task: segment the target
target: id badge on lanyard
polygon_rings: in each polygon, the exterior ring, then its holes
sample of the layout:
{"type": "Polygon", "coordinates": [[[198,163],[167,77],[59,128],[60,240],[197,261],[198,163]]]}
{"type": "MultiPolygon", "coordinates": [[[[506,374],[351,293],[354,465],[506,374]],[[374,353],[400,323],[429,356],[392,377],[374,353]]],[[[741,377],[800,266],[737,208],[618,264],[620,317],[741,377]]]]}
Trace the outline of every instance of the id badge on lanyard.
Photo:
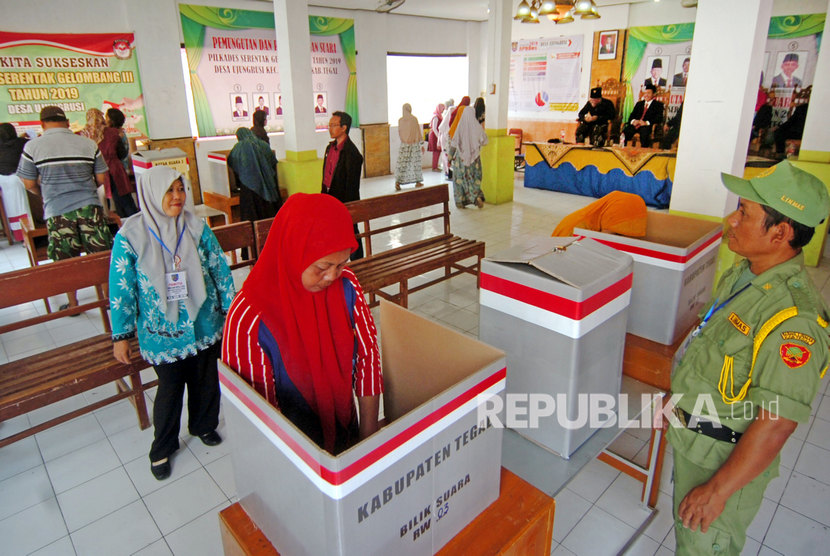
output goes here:
{"type": "Polygon", "coordinates": [[[167,302],[180,300],[188,298],[186,271],[181,269],[181,258],[178,254],[178,249],[185,231],[186,227],[184,225],[179,235],[175,249],[175,252],[171,252],[160,237],[154,231],[148,227],[150,232],[160,244],[163,249],[172,256],[174,272],[165,273],[166,293],[167,302]]]}

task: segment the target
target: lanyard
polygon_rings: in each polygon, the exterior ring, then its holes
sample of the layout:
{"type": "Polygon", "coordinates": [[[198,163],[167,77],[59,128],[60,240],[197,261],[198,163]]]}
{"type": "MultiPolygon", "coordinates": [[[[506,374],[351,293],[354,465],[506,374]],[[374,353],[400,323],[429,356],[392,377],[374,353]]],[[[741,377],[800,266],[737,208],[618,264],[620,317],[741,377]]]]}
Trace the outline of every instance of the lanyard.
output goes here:
{"type": "Polygon", "coordinates": [[[186,229],[186,223],[185,223],[181,232],[179,235],[175,248],[175,252],[171,252],[162,239],[157,235],[155,231],[148,226],[148,229],[153,237],[159,242],[163,249],[171,255],[175,270],[180,270],[180,263],[181,259],[177,255],[178,249],[183,236],[186,229]]]}
{"type": "Polygon", "coordinates": [[[721,309],[734,299],[737,296],[745,290],[751,285],[751,282],[745,285],[738,291],[733,294],[727,299],[722,303],[718,304],[718,299],[715,300],[698,326],[696,332],[698,332],[705,326],[712,315],[716,312],[721,309]]]}

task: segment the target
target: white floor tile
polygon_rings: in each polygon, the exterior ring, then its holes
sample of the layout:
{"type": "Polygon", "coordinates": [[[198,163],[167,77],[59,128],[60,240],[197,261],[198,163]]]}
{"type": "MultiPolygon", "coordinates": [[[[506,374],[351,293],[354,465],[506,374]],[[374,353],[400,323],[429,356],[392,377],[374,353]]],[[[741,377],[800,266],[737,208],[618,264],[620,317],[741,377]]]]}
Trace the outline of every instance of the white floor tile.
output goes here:
{"type": "Polygon", "coordinates": [[[30,426],[28,416],[24,414],[7,420],[0,423],[0,439],[8,438],[29,428],[30,426]]]}
{"type": "Polygon", "coordinates": [[[792,473],[792,469],[783,466],[779,466],[779,476],[772,480],[764,493],[764,497],[778,504],[782,495],[792,473]]]}
{"type": "Polygon", "coordinates": [[[578,556],[573,552],[572,552],[560,544],[555,547],[551,552],[551,556],[578,556]]]}
{"type": "Polygon", "coordinates": [[[774,550],[765,545],[762,545],[758,553],[758,556],[784,556],[779,552],[774,550]]]}
{"type": "Polygon", "coordinates": [[[121,465],[108,440],[105,439],[50,461],[46,462],[46,467],[56,493],[59,494],[88,481],[121,465]]]}
{"type": "Polygon", "coordinates": [[[26,470],[42,464],[43,460],[34,437],[29,437],[4,447],[0,449],[0,481],[18,474],[26,470]]]}
{"type": "Polygon", "coordinates": [[[596,501],[618,476],[620,472],[608,465],[597,460],[593,460],[585,466],[583,470],[575,476],[573,480],[568,484],[568,488],[592,503],[596,501]]]}
{"type": "Polygon", "coordinates": [[[149,449],[146,454],[123,465],[139,493],[143,497],[165,486],[170,481],[174,481],[200,468],[201,464],[192,452],[185,447],[181,447],[171,458],[172,472],[171,477],[164,481],[157,481],[150,472],[149,449]]]}
{"type": "Polygon", "coordinates": [[[175,556],[187,556],[191,555],[208,556],[224,556],[220,533],[218,513],[229,505],[228,501],[211,509],[191,522],[168,534],[165,538],[175,556]]]}
{"type": "Polygon", "coordinates": [[[0,520],[7,518],[25,509],[45,501],[55,496],[49,477],[44,466],[39,465],[0,482],[0,520]]]}
{"type": "MultiPolygon", "coordinates": [[[[154,430],[152,426],[142,431],[135,422],[134,425],[118,432],[110,434],[109,440],[121,462],[125,464],[132,461],[141,456],[148,456],[154,435],[154,430]]],[[[128,404],[128,405],[132,412],[132,406],[128,404]]],[[[135,418],[134,411],[132,417],[135,418]]]]}
{"type": "Polygon", "coordinates": [[[830,421],[826,421],[817,417],[813,422],[807,435],[807,441],[817,446],[830,450],[830,421]]]}
{"type": "Polygon", "coordinates": [[[563,540],[561,545],[578,555],[589,554],[593,556],[615,555],[635,532],[634,528],[626,524],[598,507],[594,506],[589,511],[563,540]]]}
{"type": "Polygon", "coordinates": [[[799,457],[794,470],[809,477],[813,478],[825,484],[830,485],[830,465],[826,465],[830,460],[830,451],[824,449],[807,442],[804,446],[799,457]]]}
{"type": "Polygon", "coordinates": [[[802,555],[817,555],[826,554],[827,547],[830,546],[830,530],[821,524],[805,517],[783,506],[779,506],[774,516],[767,534],[763,542],[767,546],[783,554],[802,555]]]}
{"type": "Polygon", "coordinates": [[[758,512],[747,530],[747,536],[760,542],[764,539],[777,506],[777,504],[764,497],[758,512]]]}
{"type": "Polygon", "coordinates": [[[71,534],[72,540],[78,554],[86,556],[110,556],[129,555],[147,547],[161,538],[161,533],[144,505],[141,501],[137,501],[110,514],[71,534]]]}
{"type": "Polygon", "coordinates": [[[642,483],[624,473],[620,473],[613,483],[605,491],[596,502],[596,506],[600,508],[636,529],[651,515],[651,511],[640,503],[642,488],[642,483]]]}
{"type": "Polygon", "coordinates": [[[741,556],[756,556],[761,547],[761,543],[756,540],[752,538],[747,538],[745,542],[744,546],[741,552],[741,556]]]}
{"type": "Polygon", "coordinates": [[[643,535],[638,537],[625,553],[626,556],[653,556],[660,547],[659,543],[649,537],[643,535]]]}
{"type": "Polygon", "coordinates": [[[51,498],[0,521],[0,536],[3,554],[9,556],[24,555],[46,546],[67,535],[68,532],[56,500],[51,498]]]}
{"type": "Polygon", "coordinates": [[[30,556],[76,556],[76,553],[72,544],[71,539],[68,535],[30,554],[30,556]]]}
{"type": "Polygon", "coordinates": [[[670,549],[665,546],[661,545],[655,554],[655,556],[672,556],[674,553],[674,551],[670,549]]]}
{"type": "Polygon", "coordinates": [[[86,414],[41,432],[35,436],[42,455],[47,462],[105,439],[106,435],[94,415],[86,414]]]}
{"type": "Polygon", "coordinates": [[[674,525],[672,496],[660,491],[656,506],[657,514],[645,530],[644,534],[657,541],[662,543],[674,525]]]}
{"type": "Polygon", "coordinates": [[[205,468],[207,472],[229,499],[235,497],[237,493],[234,476],[234,471],[230,454],[218,459],[206,465],[205,468]]]}
{"type": "Polygon", "coordinates": [[[830,526],[830,514],[828,510],[828,500],[830,500],[830,486],[794,471],[790,478],[780,502],[784,506],[798,513],[806,516],[825,525],[830,526]]]}
{"type": "Polygon", "coordinates": [[[132,556],[174,556],[165,539],[161,539],[137,552],[132,556]]]}
{"type": "Polygon", "coordinates": [[[144,502],[161,530],[166,535],[220,504],[228,500],[204,469],[200,468],[188,475],[172,482],[158,490],[144,497],[144,502]]]}
{"type": "Polygon", "coordinates": [[[53,418],[60,416],[87,405],[86,401],[81,393],[76,395],[35,410],[28,413],[29,419],[33,426],[43,423],[53,418]]]}
{"type": "Polygon", "coordinates": [[[559,492],[555,498],[556,506],[554,519],[553,540],[559,544],[570,532],[573,528],[592,506],[591,502],[587,501],[571,490],[566,488],[559,492]]]}
{"type": "Polygon", "coordinates": [[[111,471],[57,495],[58,502],[64,515],[67,526],[71,533],[139,499],[139,495],[129,478],[124,468],[119,466],[111,471]]]}
{"type": "MultiPolygon", "coordinates": [[[[199,438],[186,435],[184,441],[190,451],[192,451],[202,465],[206,465],[230,453],[230,443],[224,442],[216,446],[210,447],[203,444],[199,438]]],[[[221,419],[220,423],[216,430],[223,439],[227,438],[227,432],[221,419]]]]}

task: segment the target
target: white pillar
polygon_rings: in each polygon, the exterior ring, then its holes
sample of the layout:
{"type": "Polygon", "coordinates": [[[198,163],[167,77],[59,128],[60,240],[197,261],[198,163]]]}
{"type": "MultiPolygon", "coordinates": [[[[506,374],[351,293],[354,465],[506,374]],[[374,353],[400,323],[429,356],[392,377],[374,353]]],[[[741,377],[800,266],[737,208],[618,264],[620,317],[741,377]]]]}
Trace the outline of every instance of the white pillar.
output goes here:
{"type": "Polygon", "coordinates": [[[511,48],[512,20],[512,0],[489,0],[490,11],[487,26],[487,51],[485,91],[486,119],[485,125],[487,129],[500,130],[507,130],[509,75],[511,48]]]}
{"type": "Polygon", "coordinates": [[[286,150],[294,153],[316,150],[315,131],[313,120],[314,107],[310,49],[310,35],[307,3],[294,0],[274,0],[274,13],[280,76],[280,92],[283,106],[286,150]]]}
{"type": "Polygon", "coordinates": [[[673,211],[721,217],[735,209],[738,200],[724,188],[720,179],[720,172],[743,175],[773,0],[700,0],[697,9],[691,55],[690,75],[686,93],[670,209],[673,211]]]}

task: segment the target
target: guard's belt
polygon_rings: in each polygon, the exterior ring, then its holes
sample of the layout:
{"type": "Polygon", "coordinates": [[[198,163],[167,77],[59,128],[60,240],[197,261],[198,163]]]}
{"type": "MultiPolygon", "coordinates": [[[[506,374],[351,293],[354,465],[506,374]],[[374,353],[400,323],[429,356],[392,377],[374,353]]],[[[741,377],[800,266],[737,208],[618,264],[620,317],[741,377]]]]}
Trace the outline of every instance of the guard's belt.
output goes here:
{"type": "Polygon", "coordinates": [[[737,432],[728,427],[691,415],[684,410],[676,407],[674,412],[684,427],[688,429],[716,440],[732,443],[737,443],[743,433],[737,432]]]}

